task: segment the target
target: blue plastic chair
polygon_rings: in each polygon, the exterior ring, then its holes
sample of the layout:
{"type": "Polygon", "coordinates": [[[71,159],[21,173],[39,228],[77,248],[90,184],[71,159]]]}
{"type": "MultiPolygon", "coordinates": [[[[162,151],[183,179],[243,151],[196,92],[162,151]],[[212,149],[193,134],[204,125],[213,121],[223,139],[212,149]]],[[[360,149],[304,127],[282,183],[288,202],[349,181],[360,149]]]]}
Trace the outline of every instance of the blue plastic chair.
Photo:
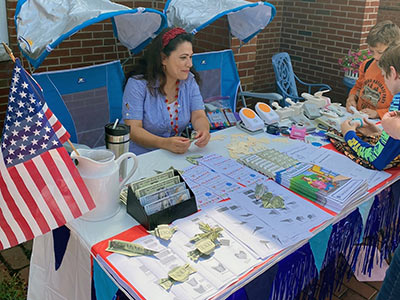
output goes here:
{"type": "Polygon", "coordinates": [[[71,136],[70,140],[75,143],[84,144],[92,148],[105,145],[104,128],[105,124],[113,122],[117,119],[121,120],[123,88],[125,77],[119,60],[111,62],[82,68],[48,72],[38,73],[32,75],[43,89],[44,96],[49,107],[70,134],[71,136]]]}
{"type": "Polygon", "coordinates": [[[221,100],[228,104],[234,113],[235,113],[238,96],[242,100],[244,108],[246,105],[245,97],[261,98],[270,101],[282,101],[282,96],[276,93],[255,93],[243,91],[241,85],[233,53],[231,49],[227,49],[227,50],[198,53],[193,55],[193,64],[201,79],[200,90],[205,103],[215,100],[221,100]]]}
{"type": "Polygon", "coordinates": [[[275,75],[278,92],[280,94],[285,98],[283,99],[289,98],[295,102],[306,100],[300,96],[299,97],[297,88],[296,81],[303,85],[307,87],[308,93],[312,94],[316,91],[321,90],[331,90],[330,86],[326,84],[318,84],[306,83],[299,79],[294,72],[289,54],[285,52],[275,54],[272,58],[272,63],[275,75]],[[316,89],[313,92],[313,88],[318,88],[316,89]]]}

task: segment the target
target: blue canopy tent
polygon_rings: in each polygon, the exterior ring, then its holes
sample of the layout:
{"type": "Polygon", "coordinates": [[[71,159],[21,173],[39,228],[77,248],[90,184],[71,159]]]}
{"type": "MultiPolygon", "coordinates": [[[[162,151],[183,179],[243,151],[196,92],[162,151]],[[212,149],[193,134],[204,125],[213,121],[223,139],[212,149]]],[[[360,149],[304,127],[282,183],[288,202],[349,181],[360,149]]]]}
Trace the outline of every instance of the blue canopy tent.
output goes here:
{"type": "Polygon", "coordinates": [[[15,24],[17,31],[17,35],[19,46],[23,54],[28,60],[34,68],[38,68],[43,61],[51,52],[56,47],[64,40],[84,28],[98,22],[111,18],[114,29],[114,33],[118,40],[132,52],[137,53],[141,51],[151,40],[155,36],[166,26],[166,18],[162,12],[149,8],[131,8],[105,0],[81,0],[57,1],[35,0],[20,0],[17,4],[15,15],[15,24]]]}

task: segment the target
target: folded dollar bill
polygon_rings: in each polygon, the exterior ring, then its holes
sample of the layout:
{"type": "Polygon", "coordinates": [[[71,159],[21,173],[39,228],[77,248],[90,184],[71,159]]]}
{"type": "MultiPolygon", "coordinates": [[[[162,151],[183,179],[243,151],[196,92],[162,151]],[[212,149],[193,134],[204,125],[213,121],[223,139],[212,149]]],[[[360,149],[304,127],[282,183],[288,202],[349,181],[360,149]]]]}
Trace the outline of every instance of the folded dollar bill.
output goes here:
{"type": "Polygon", "coordinates": [[[153,255],[159,252],[150,249],[144,248],[142,245],[120,240],[110,240],[109,243],[108,247],[106,251],[117,253],[129,256],[141,256],[145,255],[146,256],[153,255]]]}
{"type": "Polygon", "coordinates": [[[164,224],[160,224],[162,225],[158,225],[154,230],[150,231],[147,231],[151,234],[155,235],[155,236],[164,240],[170,240],[173,235],[177,230],[177,227],[169,227],[171,226],[164,224]]]}

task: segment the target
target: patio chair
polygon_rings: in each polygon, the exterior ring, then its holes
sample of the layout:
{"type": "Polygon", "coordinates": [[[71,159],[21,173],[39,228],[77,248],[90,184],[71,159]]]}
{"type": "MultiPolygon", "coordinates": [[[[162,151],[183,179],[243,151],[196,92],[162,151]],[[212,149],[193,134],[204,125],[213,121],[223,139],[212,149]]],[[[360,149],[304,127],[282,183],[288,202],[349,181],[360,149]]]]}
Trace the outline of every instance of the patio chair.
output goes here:
{"type": "Polygon", "coordinates": [[[236,110],[237,98],[240,97],[245,108],[246,105],[245,97],[261,98],[270,102],[275,101],[282,101],[282,96],[276,93],[256,93],[243,91],[241,85],[232,50],[227,48],[227,50],[198,53],[193,55],[193,64],[201,79],[200,90],[205,103],[207,103],[218,100],[224,102],[234,113],[236,110]]]}
{"type": "Polygon", "coordinates": [[[305,100],[303,97],[299,96],[297,88],[296,81],[307,88],[307,92],[311,94],[319,90],[331,90],[330,86],[326,84],[318,84],[306,83],[299,79],[294,72],[292,66],[291,60],[289,54],[285,52],[275,54],[272,58],[272,63],[274,70],[278,92],[278,93],[282,95],[284,99],[289,98],[296,102],[305,100]],[[312,89],[317,88],[319,89],[312,89]]]}
{"type": "Polygon", "coordinates": [[[70,140],[75,143],[84,144],[92,148],[105,145],[104,130],[105,123],[114,122],[117,118],[121,121],[121,115],[123,88],[125,77],[119,60],[112,62],[80,68],[66,70],[47,72],[32,74],[43,89],[44,96],[49,107],[71,135],[70,140]]]}

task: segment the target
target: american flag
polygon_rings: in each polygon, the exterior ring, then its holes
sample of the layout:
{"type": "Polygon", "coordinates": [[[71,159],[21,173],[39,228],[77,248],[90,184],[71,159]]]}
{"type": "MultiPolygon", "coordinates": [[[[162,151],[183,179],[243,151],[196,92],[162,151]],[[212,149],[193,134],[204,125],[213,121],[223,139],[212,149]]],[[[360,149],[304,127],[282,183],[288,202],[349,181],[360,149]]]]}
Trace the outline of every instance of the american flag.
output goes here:
{"type": "Polygon", "coordinates": [[[69,139],[70,135],[47,106],[40,88],[30,75],[23,69],[19,60],[17,58],[13,72],[6,117],[1,141],[0,168],[0,250],[13,246],[43,234],[63,225],[67,222],[80,216],[95,207],[94,202],[77,169],[62,144],[69,139]]]}

